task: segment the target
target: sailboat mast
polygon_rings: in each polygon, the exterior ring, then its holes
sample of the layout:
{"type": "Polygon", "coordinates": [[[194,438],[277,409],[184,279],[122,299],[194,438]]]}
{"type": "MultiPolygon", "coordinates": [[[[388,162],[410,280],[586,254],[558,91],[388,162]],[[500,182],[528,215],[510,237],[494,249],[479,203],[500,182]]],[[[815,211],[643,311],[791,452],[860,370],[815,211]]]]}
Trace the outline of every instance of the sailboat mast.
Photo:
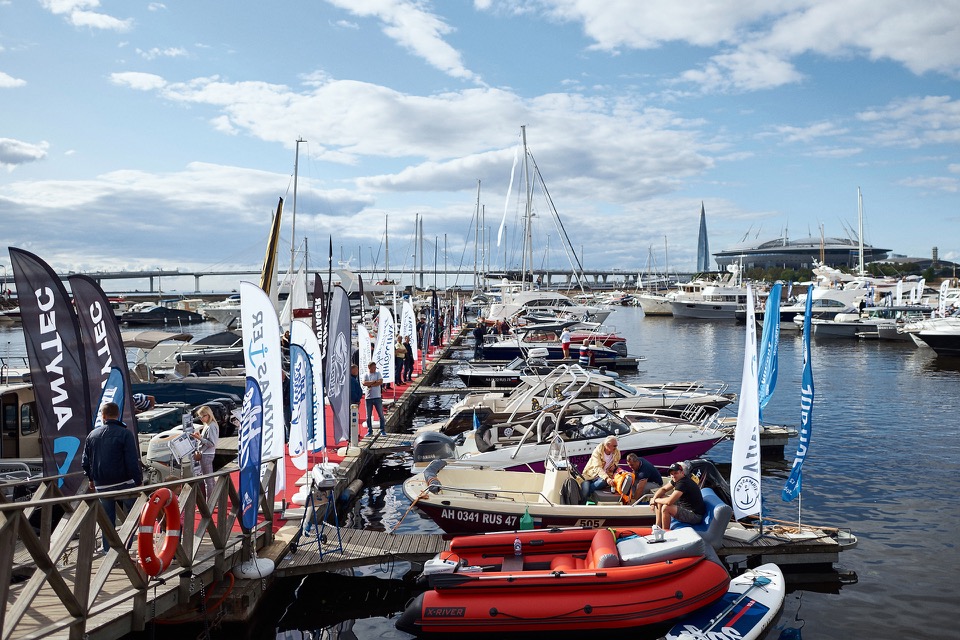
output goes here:
{"type": "Polygon", "coordinates": [[[665,266],[665,273],[666,283],[669,287],[669,278],[670,280],[669,272],[668,249],[667,241],[667,237],[665,234],[664,239],[665,266]]]}
{"type": "Polygon", "coordinates": [[[421,216],[418,221],[419,250],[420,265],[419,272],[420,289],[424,290],[424,277],[423,268],[424,264],[423,253],[423,221],[421,216]]]}
{"type": "Polygon", "coordinates": [[[862,195],[859,185],[858,188],[858,232],[859,248],[858,252],[859,266],[859,275],[865,275],[863,232],[863,220],[862,199],[862,195]]]}
{"type": "Polygon", "coordinates": [[[532,276],[533,263],[532,256],[532,185],[530,179],[526,136],[525,125],[521,126],[524,155],[524,168],[526,187],[526,195],[525,218],[521,273],[521,290],[526,289],[526,279],[527,269],[529,268],[531,276],[530,291],[533,287],[532,276]]]}
{"type": "Polygon", "coordinates": [[[480,255],[479,247],[480,233],[480,196],[481,182],[478,178],[477,197],[475,215],[475,219],[474,254],[474,269],[473,288],[474,292],[477,292],[479,288],[478,259],[480,255]]]}
{"type": "Polygon", "coordinates": [[[295,264],[296,236],[295,231],[297,204],[298,178],[299,148],[301,142],[306,142],[299,137],[296,142],[293,194],[293,208],[291,217],[292,221],[291,240],[291,250],[290,269],[291,275],[295,269],[295,264]]]}
{"type": "Polygon", "coordinates": [[[388,214],[385,214],[385,257],[384,280],[385,282],[389,282],[390,278],[389,269],[389,243],[388,220],[388,214]]]}

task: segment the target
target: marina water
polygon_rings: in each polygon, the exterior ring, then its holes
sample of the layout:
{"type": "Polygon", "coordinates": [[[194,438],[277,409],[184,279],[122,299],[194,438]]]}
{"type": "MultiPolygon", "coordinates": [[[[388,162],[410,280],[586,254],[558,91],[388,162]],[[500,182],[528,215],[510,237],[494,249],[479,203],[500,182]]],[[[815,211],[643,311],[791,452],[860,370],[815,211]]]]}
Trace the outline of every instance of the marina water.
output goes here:
{"type": "MultiPolygon", "coordinates": [[[[849,528],[859,538],[858,548],[840,553],[837,575],[800,577],[788,583],[789,593],[778,625],[801,629],[784,633],[784,638],[957,638],[956,617],[960,609],[960,591],[953,582],[960,573],[960,394],[960,359],[937,358],[930,349],[917,349],[911,343],[813,339],[812,362],[816,391],[810,448],[804,466],[801,521],[806,524],[849,528]]],[[[255,638],[410,638],[393,627],[393,619],[412,592],[406,563],[397,562],[277,583],[250,627],[211,629],[210,637],[255,638]]],[[[707,380],[724,382],[730,391],[739,392],[744,344],[744,326],[731,322],[678,320],[668,317],[643,317],[638,308],[618,308],[607,321],[628,340],[629,352],[646,357],[638,372],[622,374],[626,382],[707,380]]],[[[436,526],[410,508],[398,485],[407,476],[405,456],[389,457],[344,519],[351,526],[408,533],[436,532],[436,526]]],[[[797,332],[784,331],[781,336],[778,384],[764,415],[766,422],[798,426],[800,412],[801,340],[797,332]]],[[[784,503],[779,496],[791,466],[797,443],[796,437],[789,442],[783,458],[763,462],[763,509],[766,517],[796,521],[798,502],[784,503]]],[[[0,328],[0,354],[23,354],[22,340],[16,329],[0,328]]],[[[441,418],[452,399],[430,398],[423,403],[417,422],[441,418]]],[[[197,637],[200,626],[155,629],[137,637],[175,638],[197,637]]],[[[727,473],[732,445],[723,442],[707,455],[727,473]]],[[[217,326],[190,327],[194,334],[217,330],[217,326]]],[[[783,630],[775,629],[767,637],[776,639],[783,630]]],[[[469,349],[455,356],[469,359],[469,349]]],[[[645,638],[644,633],[630,633],[631,638],[645,638]]],[[[453,385],[455,378],[450,370],[445,374],[453,385]]]]}

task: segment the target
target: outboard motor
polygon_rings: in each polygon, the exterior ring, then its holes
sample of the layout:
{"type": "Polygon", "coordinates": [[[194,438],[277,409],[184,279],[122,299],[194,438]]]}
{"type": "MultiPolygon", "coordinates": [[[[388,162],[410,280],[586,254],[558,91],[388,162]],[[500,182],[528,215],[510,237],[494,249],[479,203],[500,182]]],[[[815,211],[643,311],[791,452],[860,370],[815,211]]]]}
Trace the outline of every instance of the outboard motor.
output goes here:
{"type": "Polygon", "coordinates": [[[174,479],[179,479],[196,476],[199,469],[195,469],[196,461],[192,458],[195,448],[194,439],[184,434],[182,427],[178,427],[155,435],[149,441],[147,453],[145,457],[146,469],[144,475],[146,484],[153,484],[174,479]]]}
{"type": "Polygon", "coordinates": [[[732,499],[729,484],[725,478],[711,461],[704,459],[695,459],[684,462],[685,467],[685,474],[696,482],[700,488],[711,488],[717,495],[717,496],[727,504],[732,506],[732,499]]]}
{"type": "Polygon", "coordinates": [[[441,459],[451,459],[455,457],[456,442],[454,438],[439,432],[424,432],[417,436],[412,447],[413,463],[426,463],[432,460],[441,459]]]}
{"type": "Polygon", "coordinates": [[[238,398],[223,397],[213,398],[212,402],[219,403],[224,407],[225,413],[224,421],[218,420],[221,436],[230,436],[235,434],[239,431],[240,425],[240,411],[242,408],[242,401],[238,398]]]}

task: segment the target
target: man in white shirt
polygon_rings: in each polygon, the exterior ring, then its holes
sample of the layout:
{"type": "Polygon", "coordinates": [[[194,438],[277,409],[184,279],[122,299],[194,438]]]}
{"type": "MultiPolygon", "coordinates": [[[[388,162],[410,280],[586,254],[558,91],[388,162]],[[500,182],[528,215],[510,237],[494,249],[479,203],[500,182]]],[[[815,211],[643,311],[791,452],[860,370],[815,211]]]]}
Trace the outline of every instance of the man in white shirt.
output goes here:
{"type": "Polygon", "coordinates": [[[383,383],[382,375],[378,372],[376,362],[370,362],[368,365],[368,372],[363,376],[362,385],[366,390],[366,409],[367,417],[368,435],[372,433],[372,418],[373,410],[376,410],[379,418],[380,426],[380,434],[385,434],[385,426],[384,411],[382,401],[381,387],[383,383]]]}

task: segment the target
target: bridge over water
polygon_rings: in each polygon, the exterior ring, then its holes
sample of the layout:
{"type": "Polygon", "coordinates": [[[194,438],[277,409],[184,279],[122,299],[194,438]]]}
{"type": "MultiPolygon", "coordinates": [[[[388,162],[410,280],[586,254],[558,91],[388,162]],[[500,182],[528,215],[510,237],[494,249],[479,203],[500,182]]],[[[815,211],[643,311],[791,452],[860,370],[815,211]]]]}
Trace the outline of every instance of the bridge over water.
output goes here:
{"type": "MultiPolygon", "coordinates": [[[[608,290],[617,288],[636,289],[641,273],[640,269],[622,268],[586,269],[578,274],[570,270],[552,270],[542,269],[533,271],[533,278],[547,288],[566,290],[580,289],[581,284],[587,290],[608,290]]],[[[173,270],[157,269],[134,271],[103,271],[83,272],[103,286],[104,281],[147,281],[150,293],[159,293],[162,282],[171,278],[194,278],[194,292],[201,292],[201,279],[215,277],[235,279],[238,283],[242,278],[259,278],[260,270],[173,270]]],[[[473,273],[454,269],[439,269],[405,274],[390,273],[391,278],[398,281],[398,287],[411,286],[421,289],[430,289],[435,285],[445,289],[444,281],[454,287],[453,280],[462,289],[471,289],[473,284],[473,273]]],[[[365,283],[375,283],[386,279],[383,270],[353,270],[362,276],[365,283]]],[[[511,272],[489,272],[486,277],[486,283],[494,283],[505,277],[519,278],[519,274],[511,272]]],[[[312,271],[326,280],[327,269],[320,268],[312,271]]],[[[58,274],[61,279],[65,280],[76,273],[71,272],[58,274]]],[[[683,279],[693,274],[677,274],[683,279]]],[[[281,278],[287,271],[280,271],[277,278],[281,278]]]]}

